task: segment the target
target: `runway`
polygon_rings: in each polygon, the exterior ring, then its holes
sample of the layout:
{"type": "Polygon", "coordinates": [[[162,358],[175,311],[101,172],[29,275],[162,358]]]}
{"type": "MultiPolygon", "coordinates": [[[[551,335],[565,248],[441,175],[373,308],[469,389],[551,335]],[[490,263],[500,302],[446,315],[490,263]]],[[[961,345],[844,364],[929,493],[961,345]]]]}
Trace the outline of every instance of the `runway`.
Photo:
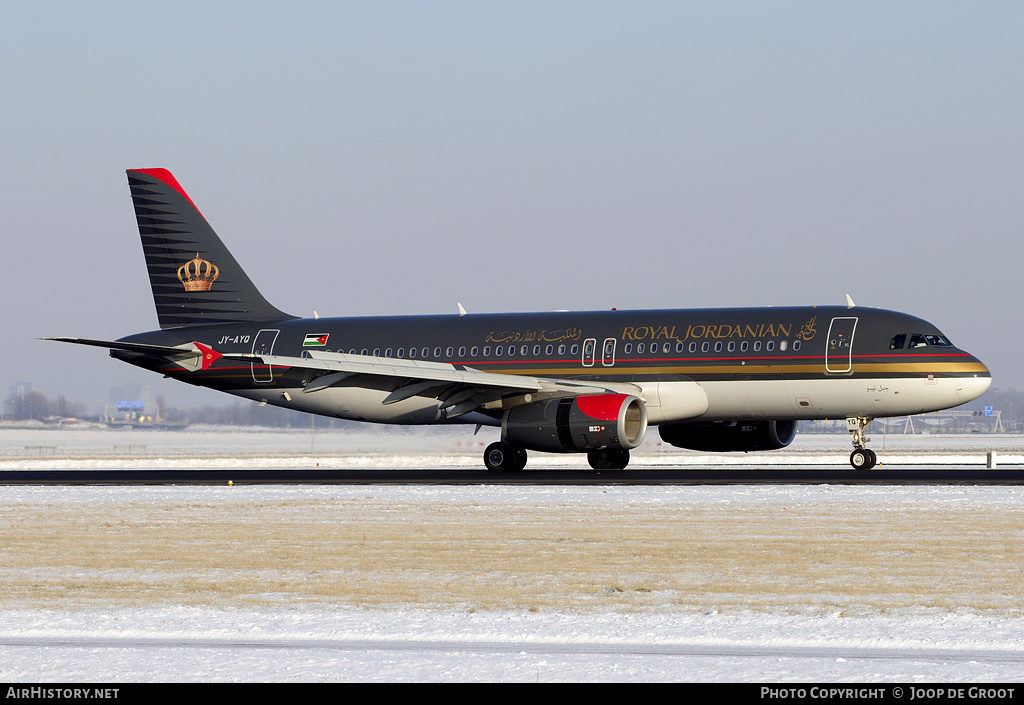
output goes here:
{"type": "Polygon", "coordinates": [[[461,468],[276,469],[272,468],[228,469],[110,469],[9,470],[0,472],[0,485],[224,485],[229,484],[332,485],[391,485],[400,484],[449,485],[559,485],[574,486],[713,485],[752,484],[781,485],[1024,485],[1024,467],[989,468],[982,466],[879,466],[869,471],[837,466],[803,466],[663,467],[597,471],[590,469],[529,469],[519,472],[498,472],[461,468]]]}

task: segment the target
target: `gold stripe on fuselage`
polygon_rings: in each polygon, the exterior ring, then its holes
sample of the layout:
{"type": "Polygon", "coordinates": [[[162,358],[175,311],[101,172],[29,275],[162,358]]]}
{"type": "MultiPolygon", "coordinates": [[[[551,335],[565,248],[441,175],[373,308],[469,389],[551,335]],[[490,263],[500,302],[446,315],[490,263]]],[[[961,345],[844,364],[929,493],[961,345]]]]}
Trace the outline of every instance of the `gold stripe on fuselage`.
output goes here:
{"type": "Polygon", "coordinates": [[[785,363],[771,364],[725,365],[708,364],[704,365],[600,366],[565,368],[542,368],[487,369],[494,373],[558,377],[570,375],[587,375],[676,374],[690,376],[705,374],[721,375],[725,374],[742,375],[773,374],[818,374],[828,376],[916,374],[951,374],[955,375],[988,374],[989,370],[980,362],[898,363],[854,363],[850,371],[826,373],[823,364],[789,364],[785,363]]]}

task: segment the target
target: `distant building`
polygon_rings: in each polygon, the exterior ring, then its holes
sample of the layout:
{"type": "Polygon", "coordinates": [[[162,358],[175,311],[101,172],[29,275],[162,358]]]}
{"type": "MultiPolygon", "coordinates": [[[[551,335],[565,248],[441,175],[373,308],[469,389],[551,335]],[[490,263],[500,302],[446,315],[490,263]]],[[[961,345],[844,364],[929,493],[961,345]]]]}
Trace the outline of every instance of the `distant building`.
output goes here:
{"type": "Polygon", "coordinates": [[[9,392],[8,399],[23,399],[31,395],[32,390],[32,386],[31,382],[16,382],[13,386],[9,387],[9,392]]]}

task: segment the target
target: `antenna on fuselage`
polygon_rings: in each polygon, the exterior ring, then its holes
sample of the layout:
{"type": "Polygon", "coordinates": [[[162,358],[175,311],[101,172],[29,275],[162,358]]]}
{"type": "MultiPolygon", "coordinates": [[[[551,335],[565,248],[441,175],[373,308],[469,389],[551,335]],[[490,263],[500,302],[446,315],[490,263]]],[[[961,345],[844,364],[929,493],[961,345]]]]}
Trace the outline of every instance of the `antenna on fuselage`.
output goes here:
{"type": "Polygon", "coordinates": [[[847,308],[850,309],[854,308],[856,305],[853,300],[849,294],[846,294],[847,308]]]}
{"type": "Polygon", "coordinates": [[[460,302],[457,302],[458,309],[460,318],[461,317],[467,315],[467,311],[464,308],[460,302]]]}

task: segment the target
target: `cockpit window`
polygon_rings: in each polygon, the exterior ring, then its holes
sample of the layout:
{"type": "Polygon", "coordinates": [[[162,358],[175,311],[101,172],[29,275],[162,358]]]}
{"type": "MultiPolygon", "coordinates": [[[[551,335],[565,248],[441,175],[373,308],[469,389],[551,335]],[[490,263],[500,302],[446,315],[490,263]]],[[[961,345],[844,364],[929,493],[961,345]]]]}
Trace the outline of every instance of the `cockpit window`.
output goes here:
{"type": "MultiPolygon", "coordinates": [[[[940,334],[913,334],[910,338],[910,342],[907,347],[911,349],[919,348],[928,346],[943,347],[953,347],[952,343],[944,336],[940,334]]],[[[906,334],[901,334],[894,337],[889,345],[891,350],[902,349],[906,334]]]]}

